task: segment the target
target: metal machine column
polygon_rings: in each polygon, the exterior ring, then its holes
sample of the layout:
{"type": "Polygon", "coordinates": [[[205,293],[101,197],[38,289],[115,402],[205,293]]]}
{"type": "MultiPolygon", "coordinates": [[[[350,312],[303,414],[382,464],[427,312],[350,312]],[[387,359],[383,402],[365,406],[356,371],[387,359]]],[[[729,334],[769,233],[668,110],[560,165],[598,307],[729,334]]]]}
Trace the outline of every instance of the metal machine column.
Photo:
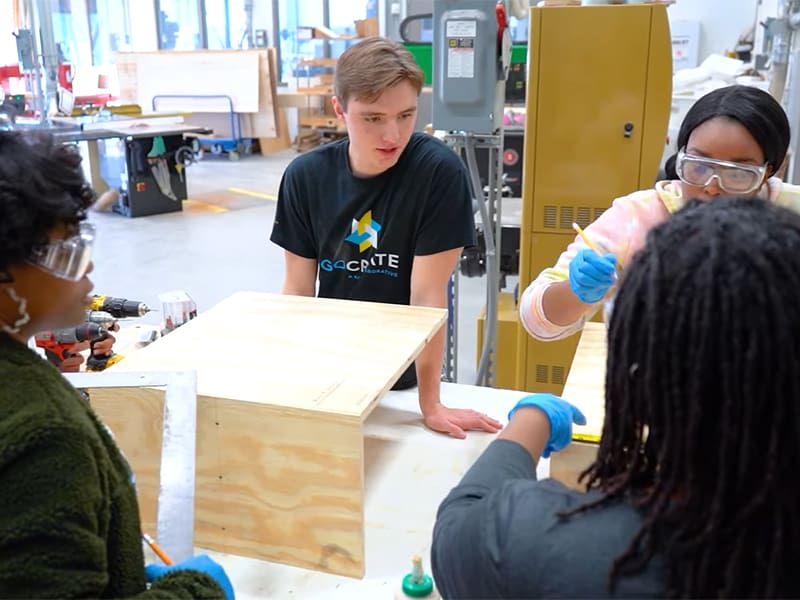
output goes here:
{"type": "MultiPolygon", "coordinates": [[[[496,345],[497,309],[497,296],[499,289],[499,259],[497,251],[501,231],[500,204],[502,169],[501,157],[503,145],[502,122],[506,80],[510,63],[511,41],[507,25],[508,6],[506,0],[433,0],[434,35],[433,128],[449,132],[445,139],[451,147],[465,155],[474,194],[473,206],[479,212],[486,243],[487,271],[486,304],[486,328],[476,384],[491,386],[494,380],[493,360],[496,345]],[[475,150],[478,146],[488,148],[491,162],[486,193],[481,185],[475,150]]],[[[445,370],[445,378],[454,376],[456,334],[448,335],[445,370]]],[[[454,323],[458,303],[454,292],[448,324],[454,323]]],[[[456,289],[455,274],[450,289],[456,289]]]]}

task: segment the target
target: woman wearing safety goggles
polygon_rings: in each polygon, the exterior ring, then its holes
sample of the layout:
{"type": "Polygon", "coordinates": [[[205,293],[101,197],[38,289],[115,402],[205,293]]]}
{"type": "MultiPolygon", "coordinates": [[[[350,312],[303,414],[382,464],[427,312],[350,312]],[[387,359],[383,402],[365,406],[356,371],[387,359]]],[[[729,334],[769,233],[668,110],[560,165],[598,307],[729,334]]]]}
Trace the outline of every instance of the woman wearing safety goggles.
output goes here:
{"type": "Polygon", "coordinates": [[[81,281],[89,271],[95,232],[94,225],[83,221],[78,227],[78,233],[67,238],[51,240],[46,244],[36,246],[32,251],[28,260],[29,263],[61,279],[74,282],[81,281]]]}
{"type": "Polygon", "coordinates": [[[776,177],[784,163],[790,139],[789,121],[781,106],[768,93],[754,87],[730,86],[713,91],[700,98],[688,111],[680,128],[677,141],[678,152],[668,160],[665,166],[667,180],[658,182],[654,187],[619,198],[591,224],[562,253],[555,266],[544,270],[523,292],[520,302],[520,316],[525,328],[533,337],[545,341],[561,339],[575,333],[603,304],[610,305],[615,285],[636,252],[642,248],[648,231],[664,221],[693,198],[710,201],[719,196],[750,196],[757,200],[773,202],[800,212],[800,187],[787,184],[776,177]]]}
{"type": "Polygon", "coordinates": [[[107,429],[102,425],[82,395],[50,363],[26,346],[29,337],[40,332],[79,325],[83,321],[92,285],[89,279],[94,230],[84,219],[94,196],[83,176],[78,152],[43,135],[0,131],[0,408],[0,541],[0,598],[69,598],[183,597],[226,598],[221,581],[231,588],[223,569],[207,557],[155,581],[147,590],[138,503],[129,468],[107,429]]]}

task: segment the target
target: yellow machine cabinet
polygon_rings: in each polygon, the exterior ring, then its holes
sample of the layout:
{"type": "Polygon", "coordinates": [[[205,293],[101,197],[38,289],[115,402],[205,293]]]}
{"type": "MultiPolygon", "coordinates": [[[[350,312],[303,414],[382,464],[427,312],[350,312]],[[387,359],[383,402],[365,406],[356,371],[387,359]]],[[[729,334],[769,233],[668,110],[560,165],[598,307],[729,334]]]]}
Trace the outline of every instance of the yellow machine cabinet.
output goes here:
{"type": "MultiPolygon", "coordinates": [[[[516,367],[517,337],[520,330],[518,309],[514,301],[513,294],[501,291],[498,295],[498,307],[495,361],[493,366],[494,380],[494,387],[505,389],[514,389],[516,384],[516,367]]],[[[486,313],[485,306],[479,314],[477,320],[477,332],[476,365],[479,364],[484,338],[486,313]]]]}
{"type": "MultiPolygon", "coordinates": [[[[665,5],[603,5],[597,6],[541,7],[531,8],[525,131],[520,256],[520,291],[524,289],[545,268],[552,265],[574,236],[573,221],[585,227],[609,207],[613,199],[654,185],[664,147],[671,104],[672,57],[670,32],[665,5]]],[[[518,324],[515,389],[561,393],[579,336],[556,342],[537,342],[518,324]]]]}

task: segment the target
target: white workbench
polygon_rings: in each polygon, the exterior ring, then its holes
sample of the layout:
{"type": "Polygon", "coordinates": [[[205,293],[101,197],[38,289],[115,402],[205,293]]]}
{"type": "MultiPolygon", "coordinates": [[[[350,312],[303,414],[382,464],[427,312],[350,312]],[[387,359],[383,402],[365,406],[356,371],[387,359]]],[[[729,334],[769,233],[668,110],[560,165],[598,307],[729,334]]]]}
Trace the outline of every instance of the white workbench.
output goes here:
{"type": "MultiPolygon", "coordinates": [[[[430,547],[435,513],[440,503],[484,449],[497,436],[481,432],[469,432],[465,441],[433,433],[423,426],[418,405],[417,390],[413,390],[388,393],[366,422],[366,472],[368,496],[366,502],[366,577],[360,580],[292,567],[280,564],[218,553],[208,553],[223,564],[234,586],[237,600],[290,599],[323,598],[327,600],[392,599],[400,586],[402,578],[410,570],[412,554],[421,554],[426,572],[430,572],[430,547]]],[[[477,409],[505,423],[508,410],[527,393],[454,384],[442,384],[442,401],[446,406],[477,409]]],[[[538,468],[539,477],[546,477],[549,471],[548,461],[543,459],[538,468]]]]}

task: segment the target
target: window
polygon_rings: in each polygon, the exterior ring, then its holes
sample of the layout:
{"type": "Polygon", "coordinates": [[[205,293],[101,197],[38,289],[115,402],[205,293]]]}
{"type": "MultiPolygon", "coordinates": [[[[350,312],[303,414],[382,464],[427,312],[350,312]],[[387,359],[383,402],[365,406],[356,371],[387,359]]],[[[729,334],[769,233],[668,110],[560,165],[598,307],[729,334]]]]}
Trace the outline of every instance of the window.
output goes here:
{"type": "Polygon", "coordinates": [[[311,58],[331,57],[336,58],[348,47],[358,40],[336,40],[330,41],[310,37],[311,28],[322,25],[337,33],[356,36],[355,21],[372,17],[377,18],[378,0],[277,0],[279,9],[279,24],[278,29],[281,59],[280,78],[281,82],[289,82],[298,74],[297,65],[300,60],[311,58]]]}
{"type": "Polygon", "coordinates": [[[86,2],[71,2],[67,0],[59,0],[55,4],[51,13],[54,36],[59,63],[71,63],[77,65],[93,65],[92,50],[86,2]]]}
{"type": "Polygon", "coordinates": [[[528,18],[521,20],[513,16],[509,18],[509,29],[514,43],[528,43],[528,28],[529,22],[528,18]]]}
{"type": "MultiPolygon", "coordinates": [[[[129,0],[60,0],[54,4],[51,14],[54,41],[58,55],[58,62],[84,66],[112,64],[114,53],[130,48],[129,0]]],[[[4,5],[0,5],[0,14],[4,14],[4,5]]],[[[37,45],[37,49],[40,53],[44,50],[37,45]]],[[[9,35],[12,45],[15,39],[9,35]]],[[[16,63],[16,57],[10,61],[5,61],[16,63]]],[[[0,64],[7,64],[1,60],[0,64]]]]}
{"type": "Polygon", "coordinates": [[[92,63],[96,65],[110,64],[114,62],[114,53],[131,50],[131,31],[129,17],[129,0],[88,0],[88,8],[89,29],[92,53],[92,63]]]}
{"type": "Polygon", "coordinates": [[[323,0],[277,0],[279,10],[279,27],[281,64],[280,69],[280,81],[289,83],[297,74],[297,66],[300,61],[307,58],[320,57],[324,55],[324,42],[318,39],[308,38],[303,35],[298,35],[298,27],[310,28],[319,25],[323,25],[323,0]]]}
{"type": "Polygon", "coordinates": [[[248,47],[247,33],[250,25],[245,6],[245,0],[204,0],[205,10],[205,19],[207,34],[207,45],[208,49],[243,48],[248,47]]]}
{"type": "Polygon", "coordinates": [[[159,35],[158,49],[194,50],[205,47],[205,40],[204,21],[201,21],[201,8],[198,0],[156,0],[157,22],[157,28],[159,35]]]}
{"type": "Polygon", "coordinates": [[[18,14],[15,6],[15,0],[0,0],[0,23],[4,23],[1,31],[0,29],[0,66],[17,64],[19,62],[17,53],[16,40],[12,33],[26,26],[21,20],[22,16],[18,14]]]}
{"type": "MultiPolygon", "coordinates": [[[[375,5],[374,0],[370,2],[350,0],[328,0],[330,20],[329,28],[339,34],[352,35],[356,35],[355,21],[365,19],[367,15],[368,5],[375,5]]],[[[337,57],[343,53],[350,46],[358,40],[343,40],[330,42],[330,56],[337,57]]]]}

